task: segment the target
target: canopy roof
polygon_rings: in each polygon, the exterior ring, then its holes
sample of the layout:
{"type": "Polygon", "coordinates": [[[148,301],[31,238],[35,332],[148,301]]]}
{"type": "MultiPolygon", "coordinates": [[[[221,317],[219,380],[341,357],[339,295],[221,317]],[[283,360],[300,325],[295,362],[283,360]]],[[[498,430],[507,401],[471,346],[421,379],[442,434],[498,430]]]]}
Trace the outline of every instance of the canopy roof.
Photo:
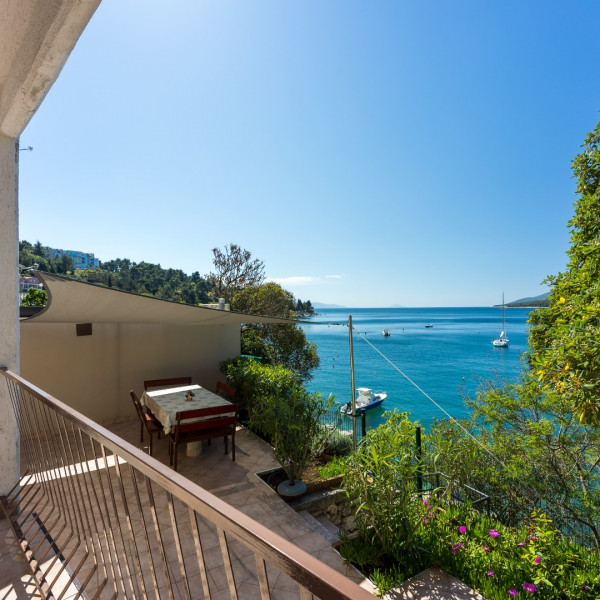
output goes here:
{"type": "Polygon", "coordinates": [[[52,274],[37,272],[36,277],[43,283],[48,295],[48,304],[41,312],[27,320],[42,323],[113,323],[146,324],[198,325],[257,323],[297,323],[297,321],[281,318],[258,316],[184,304],[144,296],[91,284],[52,274]]]}

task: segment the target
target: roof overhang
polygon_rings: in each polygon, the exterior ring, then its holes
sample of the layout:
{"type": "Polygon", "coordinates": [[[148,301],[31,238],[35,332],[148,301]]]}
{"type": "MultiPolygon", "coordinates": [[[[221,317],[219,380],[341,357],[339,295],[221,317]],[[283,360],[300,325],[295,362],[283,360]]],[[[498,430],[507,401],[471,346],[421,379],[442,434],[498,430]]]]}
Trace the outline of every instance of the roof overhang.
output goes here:
{"type": "Polygon", "coordinates": [[[92,284],[52,274],[37,272],[36,276],[43,283],[48,296],[48,303],[44,310],[27,320],[27,322],[44,323],[106,323],[129,324],[208,325],[255,323],[271,324],[284,323],[298,323],[294,320],[264,316],[257,316],[205,307],[189,305],[135,294],[92,284]]]}
{"type": "Polygon", "coordinates": [[[0,0],[0,132],[10,138],[18,138],[46,95],[62,69],[69,55],[99,4],[101,0],[0,0]]]}

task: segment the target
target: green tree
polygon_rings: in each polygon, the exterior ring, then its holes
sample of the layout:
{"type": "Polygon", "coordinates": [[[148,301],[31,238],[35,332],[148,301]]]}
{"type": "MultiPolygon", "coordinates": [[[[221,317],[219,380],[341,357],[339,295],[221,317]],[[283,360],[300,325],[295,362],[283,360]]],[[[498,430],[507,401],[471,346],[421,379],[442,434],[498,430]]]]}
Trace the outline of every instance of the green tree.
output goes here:
{"type": "Polygon", "coordinates": [[[555,392],[569,400],[573,411],[578,415],[582,423],[600,425],[600,178],[600,122],[593,131],[588,134],[583,145],[584,150],[575,159],[572,165],[573,171],[578,180],[577,191],[579,198],[575,203],[575,215],[568,225],[572,231],[570,248],[568,252],[569,260],[565,271],[546,280],[552,285],[547,308],[536,310],[530,317],[529,349],[528,360],[532,375],[542,390],[555,392]]]}
{"type": "Polygon", "coordinates": [[[21,298],[21,306],[45,306],[47,303],[47,292],[33,287],[30,287],[25,295],[21,298]]]}
{"type": "MultiPolygon", "coordinates": [[[[297,324],[252,324],[244,326],[242,333],[242,354],[261,356],[266,363],[285,366],[298,374],[304,382],[310,379],[312,371],[320,366],[316,345],[308,341],[304,332],[297,324]]],[[[293,319],[295,315],[293,309],[295,302],[292,294],[273,282],[250,287],[239,291],[233,296],[232,308],[237,311],[249,314],[293,319]]]]}
{"type": "Polygon", "coordinates": [[[571,401],[568,395],[547,391],[541,392],[535,381],[526,380],[518,384],[491,384],[474,398],[465,400],[473,415],[473,421],[457,424],[442,421],[434,425],[431,434],[425,437],[426,471],[440,470],[447,474],[453,484],[471,486],[491,496],[491,511],[508,526],[526,521],[534,507],[540,507],[551,516],[558,530],[575,537],[587,537],[586,544],[600,549],[600,428],[583,425],[572,411],[571,401]]]}

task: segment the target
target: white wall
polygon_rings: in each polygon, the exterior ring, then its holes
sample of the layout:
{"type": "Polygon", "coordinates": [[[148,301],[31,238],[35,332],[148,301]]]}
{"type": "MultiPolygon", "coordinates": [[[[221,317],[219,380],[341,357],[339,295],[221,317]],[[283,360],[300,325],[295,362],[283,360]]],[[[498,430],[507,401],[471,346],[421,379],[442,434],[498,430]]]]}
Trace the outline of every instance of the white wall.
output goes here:
{"type": "Polygon", "coordinates": [[[77,336],[75,324],[55,324],[37,323],[33,320],[21,322],[21,376],[78,411],[100,423],[107,423],[136,417],[129,393],[130,388],[141,396],[144,380],[191,375],[193,381],[214,392],[217,379],[224,379],[219,370],[220,361],[237,356],[240,351],[240,325],[183,326],[161,325],[92,324],[92,336],[77,336]]]}
{"type": "MultiPolygon", "coordinates": [[[[18,304],[18,213],[17,188],[18,152],[16,148],[17,141],[0,133],[0,331],[0,366],[6,367],[14,372],[19,373],[18,304]]],[[[0,496],[8,493],[16,483],[19,475],[19,433],[5,378],[0,376],[0,496]]]]}

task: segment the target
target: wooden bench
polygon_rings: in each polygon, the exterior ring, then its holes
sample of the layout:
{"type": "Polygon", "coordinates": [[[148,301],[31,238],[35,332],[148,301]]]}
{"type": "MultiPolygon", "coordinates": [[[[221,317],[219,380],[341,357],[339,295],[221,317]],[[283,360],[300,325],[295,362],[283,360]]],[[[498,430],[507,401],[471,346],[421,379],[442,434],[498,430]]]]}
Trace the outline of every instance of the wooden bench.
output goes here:
{"type": "Polygon", "coordinates": [[[170,464],[177,472],[177,461],[178,445],[187,443],[223,437],[225,446],[225,454],[228,454],[228,437],[231,437],[232,455],[232,460],[235,461],[235,435],[239,405],[235,404],[227,404],[227,405],[176,412],[176,423],[172,431],[169,435],[169,446],[170,464]]]}

